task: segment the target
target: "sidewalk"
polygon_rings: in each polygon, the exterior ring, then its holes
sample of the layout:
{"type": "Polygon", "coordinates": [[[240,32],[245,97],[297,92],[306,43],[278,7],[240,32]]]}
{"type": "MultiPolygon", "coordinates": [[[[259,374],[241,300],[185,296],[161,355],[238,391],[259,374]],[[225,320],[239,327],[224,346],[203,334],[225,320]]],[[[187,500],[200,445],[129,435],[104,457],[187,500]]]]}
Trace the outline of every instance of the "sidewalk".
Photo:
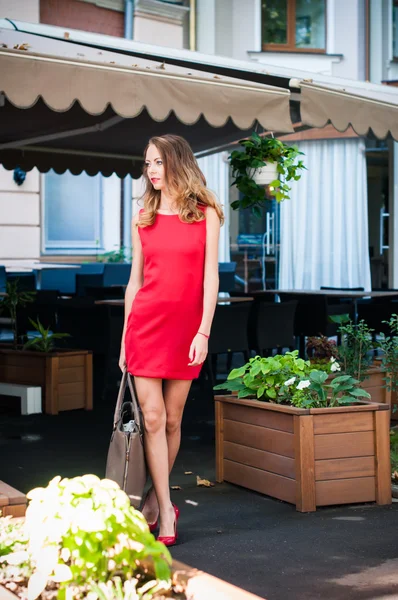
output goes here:
{"type": "MultiPolygon", "coordinates": [[[[206,488],[196,486],[196,475],[214,481],[214,425],[209,418],[199,422],[195,417],[195,398],[188,408],[184,425],[182,448],[172,475],[171,485],[181,486],[181,490],[172,492],[173,499],[181,509],[179,544],[171,550],[173,557],[270,600],[308,600],[323,598],[330,600],[398,599],[398,545],[397,541],[398,503],[386,508],[373,505],[327,508],[311,514],[298,514],[292,506],[225,483],[206,488]],[[185,475],[185,471],[192,471],[193,475],[185,475]]],[[[45,484],[56,474],[70,477],[91,472],[103,476],[112,418],[113,398],[107,406],[92,413],[81,411],[62,413],[58,416],[34,415],[25,417],[0,415],[0,479],[25,492],[34,487],[45,484]]]]}

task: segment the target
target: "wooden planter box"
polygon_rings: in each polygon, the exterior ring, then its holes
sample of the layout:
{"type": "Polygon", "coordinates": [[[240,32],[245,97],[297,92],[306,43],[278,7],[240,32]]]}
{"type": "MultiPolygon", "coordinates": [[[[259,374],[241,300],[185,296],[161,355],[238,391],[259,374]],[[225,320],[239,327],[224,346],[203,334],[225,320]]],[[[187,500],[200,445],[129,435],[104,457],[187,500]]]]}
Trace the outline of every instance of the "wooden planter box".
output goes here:
{"type": "Polygon", "coordinates": [[[1,516],[24,517],[26,510],[27,500],[26,495],[0,480],[0,508],[1,516]]]}
{"type": "Polygon", "coordinates": [[[87,410],[92,410],[92,352],[85,350],[71,350],[43,353],[31,351],[15,350],[1,346],[0,351],[0,381],[4,383],[27,384],[42,386],[43,412],[54,415],[61,411],[83,408],[87,410]]]}
{"type": "Polygon", "coordinates": [[[296,509],[301,512],[315,511],[318,506],[371,502],[376,502],[383,505],[391,503],[391,481],[389,436],[390,412],[388,404],[366,402],[350,407],[311,409],[302,409],[247,399],[238,400],[234,395],[215,396],[216,416],[216,476],[218,482],[227,481],[296,505],[296,509]]]}
{"type": "MultiPolygon", "coordinates": [[[[181,586],[185,591],[186,597],[190,600],[262,600],[261,598],[206,573],[190,567],[178,561],[173,561],[172,568],[173,580],[181,586]]],[[[0,585],[0,600],[19,600],[19,597],[0,585]]],[[[173,596],[169,598],[172,600],[173,596]]]]}
{"type": "Polygon", "coordinates": [[[382,403],[386,403],[391,409],[391,391],[388,391],[385,386],[386,385],[385,380],[386,375],[385,370],[377,366],[371,366],[368,372],[369,377],[361,383],[361,387],[370,394],[373,402],[382,403]]]}

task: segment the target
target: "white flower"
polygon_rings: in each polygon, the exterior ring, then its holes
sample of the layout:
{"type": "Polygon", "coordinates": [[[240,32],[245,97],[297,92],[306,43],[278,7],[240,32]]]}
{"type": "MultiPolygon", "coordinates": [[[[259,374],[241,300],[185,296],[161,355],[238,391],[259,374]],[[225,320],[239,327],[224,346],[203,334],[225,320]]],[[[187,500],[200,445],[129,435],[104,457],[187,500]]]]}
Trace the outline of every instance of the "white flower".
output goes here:
{"type": "Polygon", "coordinates": [[[334,360],[332,363],[331,368],[330,368],[332,373],[333,372],[340,371],[341,369],[339,363],[334,360]]]}
{"type": "Polygon", "coordinates": [[[330,362],[333,363],[336,361],[336,358],[332,356],[330,359],[330,362]]]}
{"type": "Polygon", "coordinates": [[[286,386],[290,386],[293,385],[296,379],[296,377],[293,377],[289,379],[290,380],[285,381],[284,385],[286,386]]]}
{"type": "Polygon", "coordinates": [[[302,382],[301,380],[297,386],[297,389],[300,390],[304,389],[310,386],[311,383],[310,380],[303,380],[302,382]]]}

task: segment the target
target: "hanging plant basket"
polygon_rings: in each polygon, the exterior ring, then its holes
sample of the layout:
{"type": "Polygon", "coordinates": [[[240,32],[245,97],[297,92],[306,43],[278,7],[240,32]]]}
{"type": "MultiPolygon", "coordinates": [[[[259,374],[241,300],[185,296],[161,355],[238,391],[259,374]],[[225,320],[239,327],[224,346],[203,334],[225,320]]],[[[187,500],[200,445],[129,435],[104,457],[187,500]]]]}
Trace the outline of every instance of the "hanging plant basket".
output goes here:
{"type": "Polygon", "coordinates": [[[271,161],[264,166],[254,170],[252,177],[256,184],[260,186],[265,186],[278,179],[277,162],[271,161]]]}
{"type": "Polygon", "coordinates": [[[233,209],[250,208],[256,216],[261,217],[262,213],[262,208],[270,195],[280,202],[290,197],[290,189],[289,182],[299,180],[301,176],[301,170],[306,169],[301,158],[302,153],[296,147],[287,145],[280,140],[259,135],[254,131],[250,137],[239,142],[243,149],[233,151],[229,158],[233,179],[232,185],[236,185],[242,197],[230,204],[233,209]],[[264,186],[271,185],[266,192],[264,186]]]}

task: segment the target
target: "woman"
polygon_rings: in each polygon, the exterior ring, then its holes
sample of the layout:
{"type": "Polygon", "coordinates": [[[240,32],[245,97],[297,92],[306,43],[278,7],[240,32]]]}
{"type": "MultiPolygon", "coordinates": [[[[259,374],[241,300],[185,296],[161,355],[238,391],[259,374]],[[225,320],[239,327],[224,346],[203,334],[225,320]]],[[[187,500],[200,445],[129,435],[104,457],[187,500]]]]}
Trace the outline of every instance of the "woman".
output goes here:
{"type": "Polygon", "coordinates": [[[134,217],[132,225],[133,257],[132,270],[125,297],[125,322],[121,344],[120,367],[134,375],[137,393],[144,418],[146,456],[153,484],[146,497],[142,511],[153,532],[160,516],[160,529],[158,539],[168,545],[173,545],[177,537],[178,509],[170,502],[169,475],[175,461],[180,445],[182,415],[192,380],[198,377],[208,351],[208,340],[218,295],[218,245],[220,224],[224,221],[222,210],[206,186],[206,182],[188,143],[180,136],[166,135],[151,139],[145,151],[144,177],[146,184],[143,209],[134,217]]]}

